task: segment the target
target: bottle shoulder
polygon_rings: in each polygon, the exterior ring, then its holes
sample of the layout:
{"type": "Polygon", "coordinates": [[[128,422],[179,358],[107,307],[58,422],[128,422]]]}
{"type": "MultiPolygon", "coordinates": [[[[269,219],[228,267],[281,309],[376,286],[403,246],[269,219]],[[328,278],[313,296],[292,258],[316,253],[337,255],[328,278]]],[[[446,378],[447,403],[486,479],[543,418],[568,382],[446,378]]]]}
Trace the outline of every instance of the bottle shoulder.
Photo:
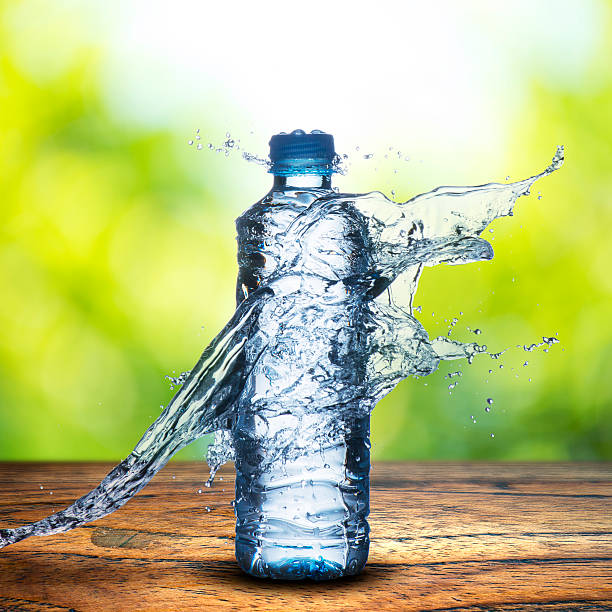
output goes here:
{"type": "Polygon", "coordinates": [[[317,199],[328,196],[333,193],[330,189],[305,189],[286,190],[272,190],[243,212],[238,218],[247,217],[272,211],[276,212],[280,209],[289,209],[294,208],[300,212],[305,208],[309,206],[317,199]]]}
{"type": "Polygon", "coordinates": [[[327,189],[297,189],[293,190],[272,190],[246,210],[236,219],[236,226],[239,236],[242,231],[252,231],[258,228],[261,232],[268,228],[272,230],[282,231],[287,228],[289,223],[305,210],[317,199],[327,196],[332,192],[327,189]]]}

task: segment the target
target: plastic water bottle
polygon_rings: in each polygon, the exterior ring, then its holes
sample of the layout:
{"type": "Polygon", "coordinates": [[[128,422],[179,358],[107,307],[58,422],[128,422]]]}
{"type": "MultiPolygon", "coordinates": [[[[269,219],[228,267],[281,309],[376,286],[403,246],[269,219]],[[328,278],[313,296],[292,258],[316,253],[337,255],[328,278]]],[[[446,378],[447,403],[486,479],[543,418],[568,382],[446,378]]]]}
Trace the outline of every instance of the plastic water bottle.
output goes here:
{"type": "MultiPolygon", "coordinates": [[[[306,242],[297,246],[324,271],[289,280],[305,287],[277,297],[261,313],[260,333],[266,333],[266,347],[249,376],[238,405],[237,422],[233,425],[236,471],[236,557],[243,571],[258,577],[325,580],[361,572],[369,552],[369,411],[358,404],[333,405],[338,389],[363,375],[359,342],[364,342],[358,323],[352,322],[351,299],[347,291],[335,299],[324,298],[327,274],[349,275],[354,267],[365,265],[359,235],[339,213],[325,218],[320,224],[315,245],[306,242]]],[[[238,304],[272,277],[288,248],[285,232],[316,200],[332,193],[331,181],[335,156],[333,137],[320,131],[273,135],[270,144],[271,171],[275,178],[269,193],[237,219],[239,271],[237,285],[238,304]]]]}

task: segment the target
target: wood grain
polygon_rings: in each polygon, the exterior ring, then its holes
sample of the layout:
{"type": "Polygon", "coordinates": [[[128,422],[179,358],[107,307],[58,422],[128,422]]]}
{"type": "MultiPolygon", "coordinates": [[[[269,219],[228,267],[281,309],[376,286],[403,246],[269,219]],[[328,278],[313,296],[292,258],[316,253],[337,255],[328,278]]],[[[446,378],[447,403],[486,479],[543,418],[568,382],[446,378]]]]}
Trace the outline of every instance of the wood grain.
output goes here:
{"type": "MultiPolygon", "coordinates": [[[[0,610],[221,610],[225,609],[364,610],[377,609],[478,611],[483,610],[612,610],[612,466],[608,464],[508,464],[402,463],[374,465],[372,472],[371,552],[367,568],[359,577],[326,583],[281,583],[254,579],[240,573],[233,556],[233,470],[224,469],[211,489],[202,486],[207,474],[205,464],[173,463],[166,467],[141,494],[117,512],[97,522],[65,534],[26,540],[0,551],[0,610]]],[[[108,464],[6,464],[0,464],[0,527],[14,527],[62,508],[98,483],[112,466],[108,464]]]]}

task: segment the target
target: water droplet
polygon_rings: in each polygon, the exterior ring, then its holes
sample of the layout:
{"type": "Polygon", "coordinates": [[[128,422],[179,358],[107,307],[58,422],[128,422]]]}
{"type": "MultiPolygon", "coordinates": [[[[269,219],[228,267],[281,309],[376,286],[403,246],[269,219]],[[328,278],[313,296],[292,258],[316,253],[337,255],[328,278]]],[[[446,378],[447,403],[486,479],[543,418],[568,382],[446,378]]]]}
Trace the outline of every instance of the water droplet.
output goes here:
{"type": "Polygon", "coordinates": [[[493,399],[491,398],[487,398],[486,401],[488,405],[492,405],[493,403],[493,399]]]}
{"type": "Polygon", "coordinates": [[[194,141],[193,140],[189,140],[188,143],[189,145],[193,145],[194,141]]]}
{"type": "Polygon", "coordinates": [[[200,142],[197,146],[197,149],[200,150],[204,147],[203,146],[200,142]]]}

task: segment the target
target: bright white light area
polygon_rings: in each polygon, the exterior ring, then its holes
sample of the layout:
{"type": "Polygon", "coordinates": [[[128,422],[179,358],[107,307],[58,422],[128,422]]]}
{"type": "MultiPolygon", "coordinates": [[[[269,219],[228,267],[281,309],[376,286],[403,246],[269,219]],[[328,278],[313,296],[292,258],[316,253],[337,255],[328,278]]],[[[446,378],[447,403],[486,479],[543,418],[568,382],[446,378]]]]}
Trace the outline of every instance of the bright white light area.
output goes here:
{"type": "Polygon", "coordinates": [[[299,128],[328,130],[346,145],[411,143],[411,147],[441,151],[491,151],[502,143],[512,118],[520,105],[530,78],[551,78],[577,84],[597,44],[603,7],[597,2],[523,1],[509,3],[487,2],[253,2],[235,3],[181,2],[175,3],[129,2],[109,21],[112,56],[108,73],[109,99],[118,111],[137,121],[165,123],[188,117],[214,118],[222,130],[245,122],[262,135],[299,128]]]}
{"type": "Polygon", "coordinates": [[[298,128],[331,131],[344,151],[358,144],[370,150],[390,145],[409,148],[408,153],[447,155],[493,155],[502,150],[524,103],[529,82],[559,82],[565,87],[586,87],[585,69],[598,47],[607,8],[600,1],[518,0],[511,2],[472,1],[388,2],[324,1],[294,2],[157,2],[145,1],[84,3],[72,1],[50,3],[32,0],[15,6],[9,18],[9,30],[22,67],[42,80],[52,78],[90,42],[100,50],[92,55],[94,69],[102,68],[105,100],[116,115],[131,124],[171,126],[183,135],[200,124],[218,126],[218,136],[229,130],[238,137],[253,129],[264,146],[269,134],[298,128]]]}

